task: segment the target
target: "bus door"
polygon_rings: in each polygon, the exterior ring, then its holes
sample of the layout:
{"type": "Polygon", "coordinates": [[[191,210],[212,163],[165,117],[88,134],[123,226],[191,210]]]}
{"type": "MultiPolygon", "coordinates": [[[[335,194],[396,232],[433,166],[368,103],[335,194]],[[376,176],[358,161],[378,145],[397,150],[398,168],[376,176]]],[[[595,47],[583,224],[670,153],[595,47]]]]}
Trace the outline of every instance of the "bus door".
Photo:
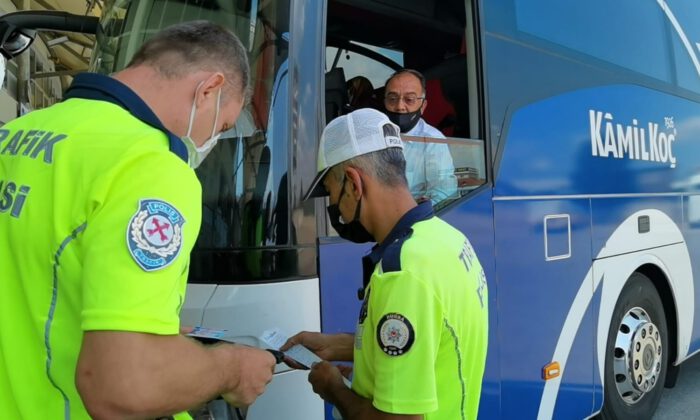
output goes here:
{"type": "MultiPolygon", "coordinates": [[[[490,311],[490,343],[479,418],[500,418],[496,296],[493,244],[493,211],[489,184],[490,170],[484,138],[483,102],[480,93],[479,35],[475,23],[479,13],[474,2],[459,0],[409,2],[400,0],[332,0],[327,2],[325,39],[324,98],[325,122],[356,109],[368,107],[384,111],[384,84],[397,69],[408,68],[420,71],[425,76],[425,110],[422,118],[435,131],[402,134],[409,187],[417,200],[431,199],[438,215],[465,233],[472,243],[489,279],[490,311]]],[[[324,204],[319,209],[319,265],[322,330],[327,333],[354,332],[360,310],[363,284],[361,258],[374,244],[354,244],[339,238],[328,222],[324,204]]]]}

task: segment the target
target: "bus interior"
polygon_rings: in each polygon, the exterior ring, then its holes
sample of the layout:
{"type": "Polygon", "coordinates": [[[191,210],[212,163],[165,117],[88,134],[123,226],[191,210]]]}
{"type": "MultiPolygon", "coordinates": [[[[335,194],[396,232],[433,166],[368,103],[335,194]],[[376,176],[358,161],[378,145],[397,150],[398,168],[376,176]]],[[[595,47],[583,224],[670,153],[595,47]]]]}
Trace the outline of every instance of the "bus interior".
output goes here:
{"type": "MultiPolygon", "coordinates": [[[[460,193],[450,198],[457,198],[485,182],[485,159],[478,78],[477,52],[472,4],[462,1],[334,0],[328,2],[325,57],[325,122],[364,106],[385,111],[383,102],[385,81],[396,71],[404,68],[419,70],[426,79],[425,94],[427,105],[422,118],[445,136],[445,140],[403,137],[405,141],[431,142],[443,142],[448,144],[460,193]]],[[[435,205],[444,205],[455,200],[445,200],[435,205]]]]}

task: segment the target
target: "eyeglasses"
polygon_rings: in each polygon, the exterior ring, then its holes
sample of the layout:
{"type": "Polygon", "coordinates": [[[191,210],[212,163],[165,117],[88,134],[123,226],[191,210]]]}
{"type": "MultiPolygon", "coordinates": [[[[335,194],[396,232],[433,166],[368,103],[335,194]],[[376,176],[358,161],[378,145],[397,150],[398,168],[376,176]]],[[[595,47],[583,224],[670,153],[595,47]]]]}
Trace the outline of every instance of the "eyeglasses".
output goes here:
{"type": "Polygon", "coordinates": [[[426,96],[420,96],[420,97],[415,94],[410,94],[403,96],[395,94],[387,94],[384,99],[386,104],[393,105],[397,105],[401,99],[409,107],[416,105],[420,101],[424,100],[426,96]]]}

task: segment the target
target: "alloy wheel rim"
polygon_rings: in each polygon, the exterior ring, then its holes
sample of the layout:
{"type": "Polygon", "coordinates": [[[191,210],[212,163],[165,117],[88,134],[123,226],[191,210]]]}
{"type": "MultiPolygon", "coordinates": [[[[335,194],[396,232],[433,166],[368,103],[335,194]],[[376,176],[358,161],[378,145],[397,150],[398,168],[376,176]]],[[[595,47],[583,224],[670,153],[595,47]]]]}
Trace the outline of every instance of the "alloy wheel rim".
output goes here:
{"type": "Polygon", "coordinates": [[[618,327],[613,357],[613,363],[614,377],[617,390],[621,398],[628,404],[635,404],[656,386],[660,375],[663,352],[661,341],[661,333],[644,309],[636,307],[629,310],[622,319],[618,327]]]}

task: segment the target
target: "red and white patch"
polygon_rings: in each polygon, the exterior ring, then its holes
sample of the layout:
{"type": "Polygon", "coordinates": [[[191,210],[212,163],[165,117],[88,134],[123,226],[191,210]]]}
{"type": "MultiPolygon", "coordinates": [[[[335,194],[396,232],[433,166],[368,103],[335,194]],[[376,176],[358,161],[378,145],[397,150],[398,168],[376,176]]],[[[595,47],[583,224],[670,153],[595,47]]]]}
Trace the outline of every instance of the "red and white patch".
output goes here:
{"type": "Polygon", "coordinates": [[[144,199],[139,201],[139,207],[128,225],[126,235],[128,249],[137,264],[145,271],[152,271],[161,269],[167,266],[178,256],[183,242],[182,229],[185,220],[181,213],[172,205],[164,201],[156,199],[144,199]]]}
{"type": "Polygon", "coordinates": [[[166,217],[157,214],[150,216],[146,219],[142,228],[143,237],[145,238],[147,242],[157,247],[168,245],[172,241],[174,234],[174,230],[173,226],[166,217]]]}

